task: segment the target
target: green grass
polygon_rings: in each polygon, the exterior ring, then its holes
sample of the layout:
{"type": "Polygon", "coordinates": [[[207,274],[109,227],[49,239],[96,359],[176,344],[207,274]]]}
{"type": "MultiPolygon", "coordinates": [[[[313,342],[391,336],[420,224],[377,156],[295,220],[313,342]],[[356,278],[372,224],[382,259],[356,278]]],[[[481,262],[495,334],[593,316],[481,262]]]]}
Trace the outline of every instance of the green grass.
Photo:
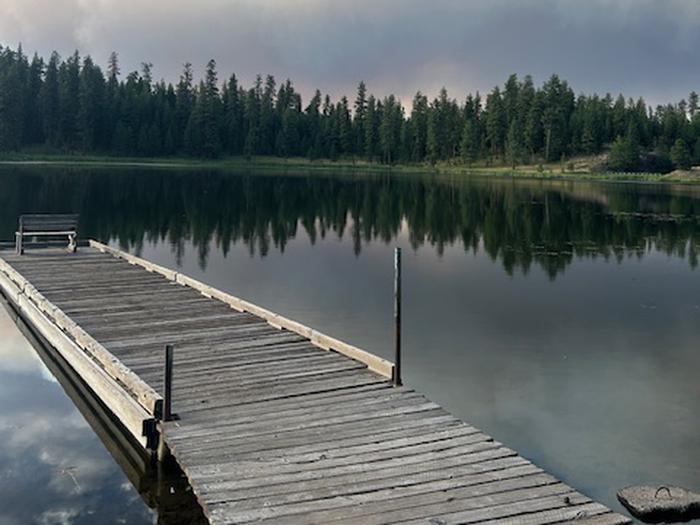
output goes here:
{"type": "MultiPolygon", "coordinates": [[[[269,156],[257,156],[249,159],[245,157],[227,157],[216,159],[200,159],[188,157],[125,157],[90,155],[13,153],[0,154],[0,163],[7,164],[39,164],[92,165],[123,166],[143,166],[223,169],[230,168],[277,168],[281,169],[294,168],[335,170],[340,169],[387,171],[407,168],[395,166],[391,167],[385,165],[358,160],[354,162],[347,159],[338,161],[322,160],[311,161],[304,158],[292,158],[286,159],[269,156]]],[[[413,169],[420,170],[420,166],[413,169]]]]}
{"type": "Polygon", "coordinates": [[[509,166],[490,166],[483,164],[478,164],[471,167],[449,163],[427,164],[403,164],[390,166],[359,160],[346,159],[331,161],[326,159],[311,161],[305,158],[292,158],[286,159],[268,156],[259,156],[249,159],[245,157],[228,157],[217,159],[196,159],[184,157],[122,157],[91,155],[26,153],[8,153],[0,155],[0,164],[14,164],[18,165],[37,164],[95,167],[101,166],[203,169],[250,169],[328,171],[395,173],[431,173],[457,175],[474,175],[537,179],[615,181],[663,182],[678,183],[700,183],[700,177],[670,174],[630,172],[626,173],[606,172],[593,172],[586,169],[563,169],[559,163],[546,165],[524,165],[513,168],[509,166]]]}

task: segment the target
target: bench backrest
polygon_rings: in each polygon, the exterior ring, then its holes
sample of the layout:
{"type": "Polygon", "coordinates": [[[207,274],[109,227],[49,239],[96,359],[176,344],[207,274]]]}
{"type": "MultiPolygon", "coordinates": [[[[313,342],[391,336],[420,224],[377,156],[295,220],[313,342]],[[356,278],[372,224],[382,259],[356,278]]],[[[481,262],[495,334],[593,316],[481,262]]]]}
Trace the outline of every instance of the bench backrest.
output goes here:
{"type": "Polygon", "coordinates": [[[54,232],[77,231],[79,214],[31,214],[29,215],[21,215],[19,218],[19,230],[26,233],[31,232],[54,232]]]}

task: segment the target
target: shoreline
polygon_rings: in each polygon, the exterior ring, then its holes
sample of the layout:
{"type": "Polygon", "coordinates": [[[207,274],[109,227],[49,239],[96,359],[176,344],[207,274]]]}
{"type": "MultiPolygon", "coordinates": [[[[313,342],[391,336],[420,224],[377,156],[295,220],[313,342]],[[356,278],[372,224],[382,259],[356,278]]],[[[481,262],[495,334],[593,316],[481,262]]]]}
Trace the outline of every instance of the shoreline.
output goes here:
{"type": "Polygon", "coordinates": [[[287,170],[294,169],[316,171],[366,172],[399,174],[404,173],[469,176],[473,175],[506,178],[520,178],[538,180],[555,180],[615,182],[665,183],[694,185],[700,183],[700,172],[687,172],[683,174],[670,174],[635,172],[595,172],[578,170],[568,171],[550,164],[544,169],[531,165],[517,166],[515,170],[504,166],[476,166],[472,167],[443,164],[432,165],[422,164],[397,164],[392,166],[368,162],[363,160],[353,161],[345,159],[336,161],[321,159],[312,161],[302,158],[255,157],[251,159],[243,157],[228,157],[217,159],[199,159],[180,157],[121,157],[103,156],[57,155],[6,154],[0,156],[0,166],[59,166],[82,167],[122,167],[176,169],[248,169],[287,170]]]}

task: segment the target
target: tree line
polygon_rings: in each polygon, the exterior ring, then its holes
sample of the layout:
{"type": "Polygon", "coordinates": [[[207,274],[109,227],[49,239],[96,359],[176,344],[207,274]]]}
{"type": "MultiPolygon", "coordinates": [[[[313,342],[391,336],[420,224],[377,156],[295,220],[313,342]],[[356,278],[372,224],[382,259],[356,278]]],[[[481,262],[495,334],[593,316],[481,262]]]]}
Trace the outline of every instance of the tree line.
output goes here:
{"type": "Polygon", "coordinates": [[[26,150],[135,156],[162,156],[183,155],[207,158],[266,155],[320,159],[347,159],[386,163],[499,163],[516,164],[560,161],[578,155],[594,155],[610,150],[609,168],[618,170],[687,168],[700,162],[700,109],[696,91],[680,102],[650,107],[642,99],[576,94],[566,81],[554,74],[538,88],[529,75],[520,80],[515,74],[484,96],[469,93],[459,102],[443,88],[434,99],[418,91],[408,110],[394,94],[379,98],[369,93],[364,82],[360,82],[353,102],[345,96],[335,101],[317,90],[305,106],[290,80],[278,84],[273,76],[258,76],[251,87],[241,86],[235,74],[220,83],[214,59],[207,63],[203,78],[197,83],[191,63],[186,64],[177,84],[153,80],[153,64],[147,63],[122,77],[117,53],[111,54],[105,71],[88,56],[83,58],[76,52],[63,60],[55,51],[47,61],[35,54],[30,60],[21,48],[0,47],[0,152],[26,150]]]}

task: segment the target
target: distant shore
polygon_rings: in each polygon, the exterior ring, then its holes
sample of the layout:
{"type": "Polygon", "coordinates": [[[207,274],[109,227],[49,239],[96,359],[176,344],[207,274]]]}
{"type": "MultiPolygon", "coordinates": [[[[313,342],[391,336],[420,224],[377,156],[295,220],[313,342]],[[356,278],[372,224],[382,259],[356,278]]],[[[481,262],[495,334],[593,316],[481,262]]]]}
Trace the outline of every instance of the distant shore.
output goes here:
{"type": "Polygon", "coordinates": [[[471,166],[445,163],[431,164],[404,164],[388,165],[360,160],[344,159],[333,161],[326,159],[311,160],[304,158],[293,158],[285,159],[271,156],[243,157],[227,157],[216,159],[199,159],[183,157],[125,157],[58,154],[27,154],[18,153],[0,155],[0,165],[20,165],[24,166],[37,165],[96,167],[125,167],[205,169],[250,169],[332,171],[330,170],[387,173],[428,173],[462,175],[473,175],[539,179],[625,181],[683,183],[700,183],[700,169],[682,172],[677,171],[668,174],[636,172],[597,172],[579,168],[572,162],[566,168],[559,164],[531,165],[519,165],[514,168],[501,165],[477,165],[471,166]]]}

